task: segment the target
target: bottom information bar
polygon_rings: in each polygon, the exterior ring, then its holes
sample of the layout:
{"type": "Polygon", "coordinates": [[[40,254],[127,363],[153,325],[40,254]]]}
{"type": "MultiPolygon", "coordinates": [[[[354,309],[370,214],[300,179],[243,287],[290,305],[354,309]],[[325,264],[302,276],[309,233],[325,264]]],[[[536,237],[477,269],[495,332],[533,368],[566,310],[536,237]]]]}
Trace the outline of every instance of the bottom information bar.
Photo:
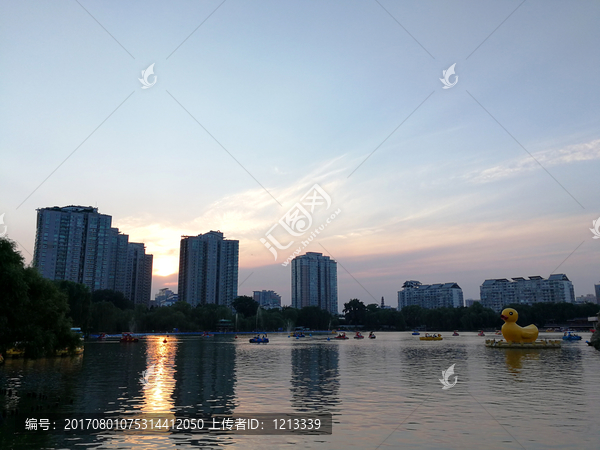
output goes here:
{"type": "Polygon", "coordinates": [[[47,433],[72,435],[91,434],[99,434],[106,435],[119,433],[136,434],[186,433],[191,434],[201,433],[224,434],[269,435],[332,435],[333,422],[331,413],[291,413],[267,414],[263,413],[251,414],[244,413],[229,415],[184,415],[176,413],[160,413],[84,414],[39,413],[41,414],[19,415],[8,418],[1,428],[13,428],[15,433],[23,434],[32,433],[47,433]]]}

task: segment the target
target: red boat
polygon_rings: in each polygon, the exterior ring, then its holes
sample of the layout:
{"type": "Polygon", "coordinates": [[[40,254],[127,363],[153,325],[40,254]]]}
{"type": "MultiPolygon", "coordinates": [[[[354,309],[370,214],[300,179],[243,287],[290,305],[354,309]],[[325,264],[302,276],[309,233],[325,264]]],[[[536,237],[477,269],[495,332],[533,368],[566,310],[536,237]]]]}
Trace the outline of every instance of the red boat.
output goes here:
{"type": "Polygon", "coordinates": [[[356,335],[355,333],[354,339],[364,339],[364,337],[360,332],[356,332],[356,335]]]}
{"type": "Polygon", "coordinates": [[[478,334],[478,336],[485,336],[484,332],[482,331],[484,330],[480,330],[478,334]]]}
{"type": "Polygon", "coordinates": [[[340,333],[342,334],[338,334],[335,338],[336,339],[343,339],[341,340],[349,339],[346,335],[345,333],[340,333]]]}
{"type": "Polygon", "coordinates": [[[120,337],[120,342],[123,343],[130,343],[137,342],[140,340],[139,339],[135,337],[130,333],[123,333],[121,339],[120,337]]]}

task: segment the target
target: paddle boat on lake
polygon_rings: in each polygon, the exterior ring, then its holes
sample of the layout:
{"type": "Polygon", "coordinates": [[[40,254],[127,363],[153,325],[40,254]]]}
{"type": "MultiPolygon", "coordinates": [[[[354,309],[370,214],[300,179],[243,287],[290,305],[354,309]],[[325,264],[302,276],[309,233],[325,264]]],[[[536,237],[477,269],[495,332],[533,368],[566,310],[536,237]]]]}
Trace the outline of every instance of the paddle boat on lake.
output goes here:
{"type": "Polygon", "coordinates": [[[266,334],[261,337],[260,335],[257,335],[249,340],[250,343],[268,343],[269,341],[266,334]]]}
{"type": "Polygon", "coordinates": [[[436,341],[443,340],[443,338],[441,334],[439,334],[435,333],[431,335],[428,333],[427,332],[425,336],[421,336],[419,339],[423,341],[436,341]]]}
{"type": "Polygon", "coordinates": [[[26,351],[22,348],[18,347],[13,347],[6,350],[6,354],[7,358],[9,357],[14,358],[18,358],[24,355],[26,351]]]}
{"type": "Polygon", "coordinates": [[[374,333],[374,332],[371,331],[368,336],[369,339],[376,339],[376,337],[374,333]]]}
{"type": "Polygon", "coordinates": [[[573,341],[577,341],[582,340],[582,337],[570,331],[566,331],[568,332],[565,332],[562,338],[564,340],[573,341]]]}
{"type": "Polygon", "coordinates": [[[350,339],[347,337],[345,332],[343,332],[339,334],[333,339],[338,339],[343,340],[350,339]]]}
{"type": "Polygon", "coordinates": [[[459,336],[459,332],[458,334],[457,330],[455,330],[452,335],[453,336],[459,336]]]}
{"type": "Polygon", "coordinates": [[[361,334],[362,333],[357,331],[354,337],[354,339],[364,339],[364,336],[361,334]]]}
{"type": "Polygon", "coordinates": [[[136,343],[140,340],[136,337],[134,337],[132,333],[123,333],[121,339],[120,337],[120,342],[123,343],[136,343]]]}
{"type": "Polygon", "coordinates": [[[420,332],[417,330],[413,330],[412,335],[420,335],[420,332]]]}
{"type": "Polygon", "coordinates": [[[477,337],[478,336],[485,336],[485,332],[484,334],[483,330],[479,330],[477,337]]]}

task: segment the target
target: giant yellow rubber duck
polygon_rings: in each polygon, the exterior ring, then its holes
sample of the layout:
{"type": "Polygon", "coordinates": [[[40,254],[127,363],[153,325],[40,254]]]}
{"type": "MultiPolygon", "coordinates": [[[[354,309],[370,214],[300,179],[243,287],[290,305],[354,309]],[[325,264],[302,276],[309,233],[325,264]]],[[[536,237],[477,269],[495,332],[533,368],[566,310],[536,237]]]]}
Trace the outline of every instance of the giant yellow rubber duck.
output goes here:
{"type": "Polygon", "coordinates": [[[517,311],[511,308],[505,308],[501,314],[501,319],[505,322],[501,329],[503,336],[507,342],[524,343],[528,343],[535,342],[538,336],[539,331],[537,327],[532,324],[525,327],[522,327],[516,324],[518,317],[517,311]]]}

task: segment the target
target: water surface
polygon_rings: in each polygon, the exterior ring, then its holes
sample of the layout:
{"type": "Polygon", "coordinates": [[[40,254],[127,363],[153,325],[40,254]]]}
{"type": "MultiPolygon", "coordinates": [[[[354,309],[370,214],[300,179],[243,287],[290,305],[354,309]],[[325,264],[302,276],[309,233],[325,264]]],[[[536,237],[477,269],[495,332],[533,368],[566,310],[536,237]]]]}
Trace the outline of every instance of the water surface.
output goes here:
{"type": "Polygon", "coordinates": [[[600,353],[582,342],[568,342],[559,350],[485,349],[484,339],[471,332],[452,338],[448,332],[442,342],[424,342],[408,333],[379,333],[376,340],[327,341],[325,335],[296,339],[271,334],[269,345],[249,344],[247,337],[219,336],[208,338],[187,336],[151,337],[132,345],[115,342],[87,342],[83,356],[34,360],[8,360],[0,369],[0,386],[11,392],[0,396],[0,408],[4,411],[59,411],[75,415],[81,413],[176,412],[189,415],[206,414],[326,412],[335,415],[332,436],[263,436],[184,434],[153,436],[81,436],[45,435],[14,438],[0,428],[2,448],[28,449],[38,448],[157,449],[225,448],[236,449],[375,449],[379,448],[444,449],[599,449],[600,428],[596,426],[600,411],[600,353]],[[453,388],[442,390],[442,371],[453,365],[458,381],[453,388]],[[152,366],[153,373],[145,387],[141,373],[152,366]]]}

